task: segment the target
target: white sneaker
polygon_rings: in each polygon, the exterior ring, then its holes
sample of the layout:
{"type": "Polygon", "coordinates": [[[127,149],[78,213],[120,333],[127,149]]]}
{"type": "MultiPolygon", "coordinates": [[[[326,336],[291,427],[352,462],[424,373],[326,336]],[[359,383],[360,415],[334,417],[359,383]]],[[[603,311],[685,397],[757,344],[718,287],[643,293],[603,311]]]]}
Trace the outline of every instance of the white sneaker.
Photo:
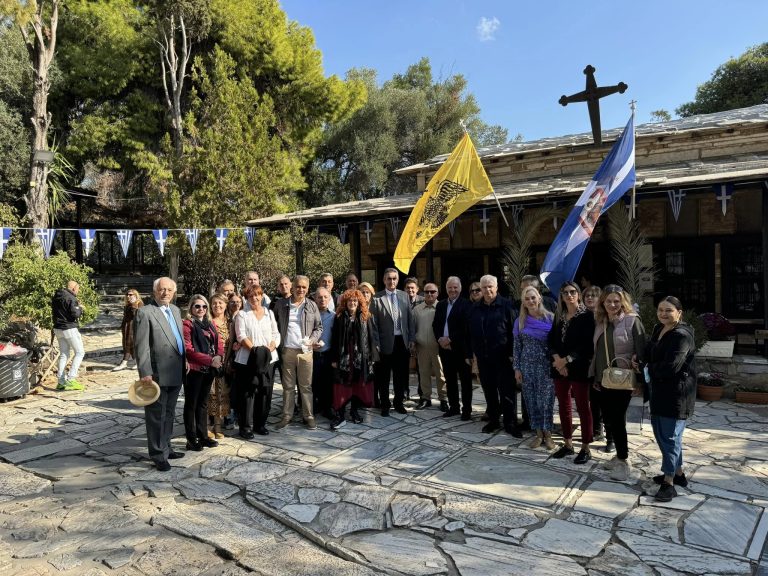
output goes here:
{"type": "Polygon", "coordinates": [[[127,360],[122,360],[119,365],[118,365],[111,370],[114,372],[121,371],[127,368],[128,366],[127,360]]]}
{"type": "Polygon", "coordinates": [[[605,462],[602,464],[602,468],[606,470],[614,470],[616,466],[619,461],[617,457],[618,456],[613,456],[609,461],[605,462]]]}
{"type": "Polygon", "coordinates": [[[619,481],[626,481],[629,477],[630,465],[628,461],[617,460],[617,462],[612,471],[610,475],[611,479],[619,481]]]}

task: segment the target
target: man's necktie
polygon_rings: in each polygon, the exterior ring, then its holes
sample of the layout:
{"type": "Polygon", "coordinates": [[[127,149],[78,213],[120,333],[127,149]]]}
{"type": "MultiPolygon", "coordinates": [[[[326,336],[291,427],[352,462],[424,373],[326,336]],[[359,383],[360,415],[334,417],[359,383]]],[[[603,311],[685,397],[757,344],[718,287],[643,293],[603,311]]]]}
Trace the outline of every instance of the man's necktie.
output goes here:
{"type": "Polygon", "coordinates": [[[178,327],[173,316],[169,307],[165,307],[164,311],[173,333],[176,339],[179,354],[183,355],[184,351],[184,347],[182,338],[179,332],[178,327]]]}
{"type": "Polygon", "coordinates": [[[400,320],[400,313],[399,304],[397,300],[396,293],[392,293],[390,296],[393,316],[394,326],[395,331],[401,331],[400,320]]]}

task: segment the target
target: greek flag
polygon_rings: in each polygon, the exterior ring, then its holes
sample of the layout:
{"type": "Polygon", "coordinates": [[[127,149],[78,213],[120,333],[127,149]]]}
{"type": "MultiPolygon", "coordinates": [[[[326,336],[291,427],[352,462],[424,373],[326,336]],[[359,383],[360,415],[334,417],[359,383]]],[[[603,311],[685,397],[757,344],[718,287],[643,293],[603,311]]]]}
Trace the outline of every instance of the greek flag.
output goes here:
{"type": "Polygon", "coordinates": [[[124,229],[122,230],[118,230],[117,233],[124,256],[126,259],[128,256],[128,252],[132,238],[133,231],[124,229]]]}
{"type": "Polygon", "coordinates": [[[91,229],[79,229],[78,231],[83,245],[83,249],[86,257],[88,256],[92,248],[96,238],[96,234],[95,230],[91,229]]]}
{"type": "Polygon", "coordinates": [[[634,116],[631,116],[623,132],[576,203],[551,246],[543,264],[540,274],[542,280],[552,292],[557,292],[563,282],[572,280],[575,276],[589,240],[600,216],[635,185],[635,161],[634,116]]]}
{"type": "Polygon", "coordinates": [[[220,254],[223,250],[224,245],[227,238],[229,230],[226,228],[216,228],[215,233],[217,244],[219,248],[220,254]]]}
{"type": "Polygon", "coordinates": [[[193,255],[195,254],[196,250],[196,245],[198,240],[199,234],[199,229],[185,229],[185,233],[188,239],[193,255]]]}
{"type": "Polygon", "coordinates": [[[12,230],[11,228],[0,228],[0,258],[1,260],[7,247],[12,230]]]}
{"type": "Polygon", "coordinates": [[[249,250],[253,251],[253,243],[254,239],[255,231],[253,227],[246,227],[244,230],[245,236],[248,244],[249,250]]]}
{"type": "Polygon", "coordinates": [[[56,232],[56,229],[42,228],[35,228],[34,231],[35,236],[37,237],[43,247],[45,258],[49,258],[56,232]]]}
{"type": "Polygon", "coordinates": [[[167,239],[168,233],[167,229],[156,229],[152,231],[152,232],[158,246],[161,256],[164,256],[164,249],[167,239]]]}

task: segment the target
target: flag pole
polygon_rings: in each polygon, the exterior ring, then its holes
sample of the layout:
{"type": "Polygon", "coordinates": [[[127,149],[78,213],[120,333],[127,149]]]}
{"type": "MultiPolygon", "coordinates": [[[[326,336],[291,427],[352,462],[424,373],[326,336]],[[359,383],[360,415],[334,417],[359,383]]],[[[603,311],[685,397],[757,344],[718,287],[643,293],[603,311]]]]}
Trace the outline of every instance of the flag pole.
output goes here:
{"type": "MultiPolygon", "coordinates": [[[[502,207],[494,189],[492,187],[492,193],[505,224],[509,229],[509,223],[503,211],[502,207]]],[[[468,131],[465,124],[464,120],[460,118],[459,123],[464,132],[464,133],[468,135],[468,131]]]]}
{"type": "MultiPolygon", "coordinates": [[[[635,220],[636,216],[636,180],[632,187],[631,202],[631,219],[635,220]]],[[[636,101],[631,99],[630,103],[630,107],[632,112],[632,116],[633,122],[632,121],[633,131],[633,142],[636,142],[636,135],[635,124],[634,120],[636,107],[636,101]]]]}

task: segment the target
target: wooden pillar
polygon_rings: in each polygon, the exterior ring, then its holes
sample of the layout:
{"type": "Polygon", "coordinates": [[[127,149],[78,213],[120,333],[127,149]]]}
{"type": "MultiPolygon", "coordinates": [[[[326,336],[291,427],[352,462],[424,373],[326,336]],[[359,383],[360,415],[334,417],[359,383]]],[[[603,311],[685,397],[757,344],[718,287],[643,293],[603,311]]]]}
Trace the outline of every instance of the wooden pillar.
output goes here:
{"type": "Polygon", "coordinates": [[[79,236],[79,231],[82,227],[82,209],[81,205],[82,199],[80,196],[76,196],[76,228],[79,230],[75,232],[76,240],[75,244],[76,260],[77,264],[82,264],[84,260],[83,248],[82,243],[77,241],[77,237],[79,236]]]}
{"type": "MultiPolygon", "coordinates": [[[[766,265],[766,259],[768,256],[768,184],[763,183],[762,190],[762,245],[763,267],[763,295],[768,289],[768,265],[766,265]]],[[[768,327],[768,299],[764,295],[763,300],[764,305],[763,314],[764,328],[768,327]]],[[[766,350],[768,353],[768,341],[765,342],[766,350]]]]}
{"type": "Polygon", "coordinates": [[[303,243],[301,240],[294,240],[295,252],[296,275],[304,275],[304,266],[303,243]]]}
{"type": "Polygon", "coordinates": [[[434,267],[433,240],[434,239],[430,239],[426,246],[425,257],[426,255],[426,282],[436,282],[434,267]]]}

